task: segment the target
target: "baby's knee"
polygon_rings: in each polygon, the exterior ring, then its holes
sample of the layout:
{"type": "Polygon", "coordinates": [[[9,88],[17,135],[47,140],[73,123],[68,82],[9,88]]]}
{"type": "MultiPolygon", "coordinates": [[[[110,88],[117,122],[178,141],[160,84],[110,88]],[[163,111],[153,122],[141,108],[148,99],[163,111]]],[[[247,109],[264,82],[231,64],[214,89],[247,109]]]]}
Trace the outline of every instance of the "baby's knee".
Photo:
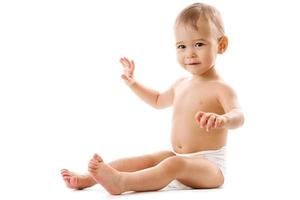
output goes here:
{"type": "Polygon", "coordinates": [[[164,151],[160,151],[160,153],[162,156],[163,157],[167,158],[172,156],[176,156],[175,155],[172,151],[168,151],[166,150],[164,151]]]}
{"type": "Polygon", "coordinates": [[[168,158],[172,156],[176,156],[175,155],[172,151],[161,151],[157,152],[153,154],[152,153],[153,162],[154,160],[155,165],[168,158]]]}
{"type": "Polygon", "coordinates": [[[184,168],[185,164],[186,164],[185,160],[181,157],[175,156],[171,156],[165,160],[163,164],[164,164],[164,165],[167,169],[172,171],[175,170],[173,171],[178,171],[180,169],[184,168]]]}

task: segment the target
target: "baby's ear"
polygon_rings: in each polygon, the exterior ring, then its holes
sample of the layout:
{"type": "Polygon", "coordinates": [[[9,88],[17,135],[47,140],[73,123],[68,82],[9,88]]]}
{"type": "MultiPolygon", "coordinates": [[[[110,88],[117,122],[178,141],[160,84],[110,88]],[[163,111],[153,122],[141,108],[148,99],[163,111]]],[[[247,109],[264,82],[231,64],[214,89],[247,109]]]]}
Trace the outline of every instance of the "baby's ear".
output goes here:
{"type": "Polygon", "coordinates": [[[218,43],[218,53],[221,54],[225,52],[228,46],[228,38],[225,36],[221,36],[223,37],[219,38],[218,43]]]}

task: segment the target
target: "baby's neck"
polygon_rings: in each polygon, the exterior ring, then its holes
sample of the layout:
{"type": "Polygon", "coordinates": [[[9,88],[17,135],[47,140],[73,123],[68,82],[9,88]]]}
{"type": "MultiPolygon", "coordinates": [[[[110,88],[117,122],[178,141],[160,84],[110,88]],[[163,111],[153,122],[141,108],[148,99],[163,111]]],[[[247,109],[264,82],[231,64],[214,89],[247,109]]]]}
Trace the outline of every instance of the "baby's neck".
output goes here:
{"type": "Polygon", "coordinates": [[[193,74],[193,79],[198,80],[204,81],[219,80],[221,79],[217,72],[216,71],[214,67],[211,67],[209,70],[204,73],[199,75],[195,74],[193,74]]]}

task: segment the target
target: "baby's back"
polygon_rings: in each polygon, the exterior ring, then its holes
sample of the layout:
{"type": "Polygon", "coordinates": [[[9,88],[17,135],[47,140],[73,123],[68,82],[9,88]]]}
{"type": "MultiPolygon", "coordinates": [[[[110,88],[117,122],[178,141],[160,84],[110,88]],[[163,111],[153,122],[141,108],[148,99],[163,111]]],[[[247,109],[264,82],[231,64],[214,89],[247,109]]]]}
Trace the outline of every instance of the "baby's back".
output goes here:
{"type": "Polygon", "coordinates": [[[205,150],[220,148],[226,144],[227,129],[213,129],[208,132],[204,129],[200,128],[199,124],[196,123],[195,118],[195,114],[199,111],[210,112],[220,114],[224,114],[224,110],[218,100],[218,93],[221,92],[221,81],[204,81],[186,78],[182,80],[175,85],[174,90],[173,112],[172,131],[171,136],[173,149],[178,153],[190,153],[205,150]]]}

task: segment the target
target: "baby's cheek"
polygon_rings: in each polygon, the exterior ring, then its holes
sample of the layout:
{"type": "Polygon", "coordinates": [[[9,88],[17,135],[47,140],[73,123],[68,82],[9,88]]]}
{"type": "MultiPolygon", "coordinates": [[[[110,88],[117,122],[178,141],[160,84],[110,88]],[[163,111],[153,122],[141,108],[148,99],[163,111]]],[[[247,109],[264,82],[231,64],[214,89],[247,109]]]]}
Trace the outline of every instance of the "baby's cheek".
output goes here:
{"type": "Polygon", "coordinates": [[[182,60],[180,56],[180,55],[177,54],[177,61],[180,65],[182,62],[181,60],[182,60]]]}

